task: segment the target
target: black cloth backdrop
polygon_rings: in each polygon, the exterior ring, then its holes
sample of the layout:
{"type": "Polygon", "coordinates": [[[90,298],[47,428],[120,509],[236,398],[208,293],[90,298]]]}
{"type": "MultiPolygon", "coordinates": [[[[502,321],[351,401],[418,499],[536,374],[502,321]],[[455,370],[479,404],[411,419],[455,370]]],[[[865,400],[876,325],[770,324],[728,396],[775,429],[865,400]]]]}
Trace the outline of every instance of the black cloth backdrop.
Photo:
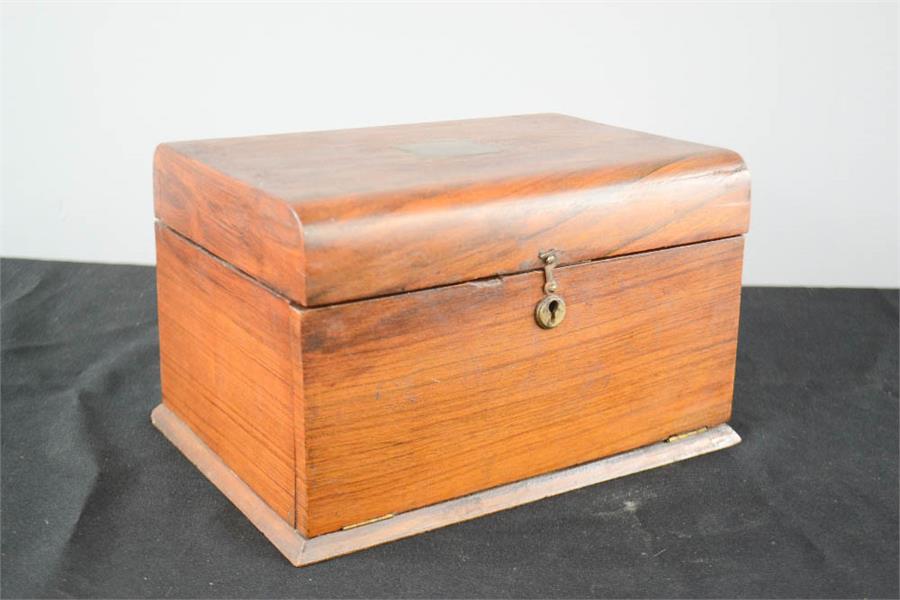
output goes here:
{"type": "Polygon", "coordinates": [[[898,597],[898,291],[755,288],[744,289],[733,424],[745,441],[729,450],[595,486],[302,569],[292,568],[259,532],[150,425],[149,412],[160,400],[154,272],[152,268],[7,259],[2,264],[2,596],[217,597],[898,597]]]}

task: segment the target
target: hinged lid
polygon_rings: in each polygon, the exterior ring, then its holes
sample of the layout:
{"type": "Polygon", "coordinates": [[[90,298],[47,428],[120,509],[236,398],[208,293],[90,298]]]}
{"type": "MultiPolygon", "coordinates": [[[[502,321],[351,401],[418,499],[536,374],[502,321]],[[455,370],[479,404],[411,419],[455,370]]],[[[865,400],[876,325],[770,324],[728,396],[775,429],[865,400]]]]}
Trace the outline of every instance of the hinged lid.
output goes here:
{"type": "Polygon", "coordinates": [[[162,144],[155,155],[155,207],[157,219],[200,246],[301,305],[313,306],[380,296],[544,267],[539,252],[556,249],[559,265],[742,234],[747,230],[749,215],[749,176],[740,156],[730,151],[603,125],[563,115],[543,114],[488,119],[162,144]]]}

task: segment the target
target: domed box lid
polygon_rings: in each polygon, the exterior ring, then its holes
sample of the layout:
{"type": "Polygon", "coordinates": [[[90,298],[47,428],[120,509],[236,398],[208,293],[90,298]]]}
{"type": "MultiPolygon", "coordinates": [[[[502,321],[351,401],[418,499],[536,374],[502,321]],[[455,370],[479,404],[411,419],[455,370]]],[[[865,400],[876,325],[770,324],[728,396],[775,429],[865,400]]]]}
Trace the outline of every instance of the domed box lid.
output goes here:
{"type": "Polygon", "coordinates": [[[539,253],[554,248],[562,265],[739,235],[748,230],[750,182],[743,160],[732,151],[604,125],[555,113],[509,117],[161,144],[154,160],[155,213],[158,220],[195,244],[301,306],[317,306],[388,295],[543,268],[539,253]]]}

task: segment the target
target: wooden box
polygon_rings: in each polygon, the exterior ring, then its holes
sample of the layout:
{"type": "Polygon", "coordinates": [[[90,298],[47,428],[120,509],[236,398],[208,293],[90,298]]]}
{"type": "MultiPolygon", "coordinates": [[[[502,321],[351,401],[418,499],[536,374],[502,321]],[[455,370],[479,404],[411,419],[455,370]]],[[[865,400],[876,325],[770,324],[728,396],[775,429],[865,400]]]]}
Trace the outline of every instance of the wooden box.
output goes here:
{"type": "Polygon", "coordinates": [[[730,151],[598,124],[562,115],[548,114],[463,121],[163,144],[155,152],[155,199],[162,403],[153,413],[154,423],[298,566],[578,487],[730,445],[740,440],[729,427],[739,314],[743,241],[749,218],[749,176],[741,157],[730,151]]]}

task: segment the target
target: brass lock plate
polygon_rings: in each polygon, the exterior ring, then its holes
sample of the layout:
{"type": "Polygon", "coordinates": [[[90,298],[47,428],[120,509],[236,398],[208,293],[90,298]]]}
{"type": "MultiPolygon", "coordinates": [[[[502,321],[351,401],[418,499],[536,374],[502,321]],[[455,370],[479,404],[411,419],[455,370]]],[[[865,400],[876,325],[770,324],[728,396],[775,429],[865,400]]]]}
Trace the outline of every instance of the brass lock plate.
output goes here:
{"type": "Polygon", "coordinates": [[[542,328],[549,329],[557,327],[564,319],[566,312],[566,304],[562,297],[556,294],[547,294],[537,305],[535,311],[535,318],[537,322],[542,328]]]}

